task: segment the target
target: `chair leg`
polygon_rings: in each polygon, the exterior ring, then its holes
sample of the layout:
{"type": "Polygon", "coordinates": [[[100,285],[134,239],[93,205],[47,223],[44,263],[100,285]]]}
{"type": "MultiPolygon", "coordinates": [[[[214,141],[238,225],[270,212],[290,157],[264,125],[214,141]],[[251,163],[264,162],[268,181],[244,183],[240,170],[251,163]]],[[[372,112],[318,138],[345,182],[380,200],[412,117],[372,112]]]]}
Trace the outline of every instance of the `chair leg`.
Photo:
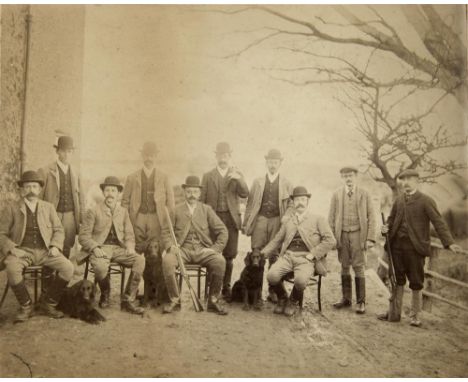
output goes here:
{"type": "MultiPolygon", "coordinates": [[[[33,275],[34,279],[34,303],[37,303],[38,299],[38,283],[39,279],[38,272],[39,271],[35,270],[33,275]]],[[[41,278],[42,276],[42,271],[41,273],[41,278]]]]}
{"type": "Polygon", "coordinates": [[[182,283],[183,285],[182,280],[183,276],[182,275],[179,270],[178,278],[179,290],[179,294],[183,293],[182,292],[182,283]]]}
{"type": "Polygon", "coordinates": [[[4,302],[4,299],[5,301],[9,288],[9,284],[7,279],[6,284],[2,297],[0,301],[0,310],[2,306],[4,302]]]}
{"type": "Polygon", "coordinates": [[[90,258],[86,259],[85,265],[84,278],[86,281],[88,276],[89,270],[89,259],[90,258]]]}
{"type": "Polygon", "coordinates": [[[202,267],[198,268],[197,277],[197,289],[198,297],[200,300],[201,296],[201,275],[202,269],[200,268],[202,267]]]}
{"type": "Polygon", "coordinates": [[[321,298],[321,281],[322,277],[323,276],[319,275],[317,291],[317,295],[319,311],[321,312],[322,311],[321,298]]]}
{"type": "Polygon", "coordinates": [[[120,289],[121,297],[121,299],[124,294],[124,290],[125,286],[124,287],[125,281],[125,267],[121,266],[121,285],[120,289]]]}

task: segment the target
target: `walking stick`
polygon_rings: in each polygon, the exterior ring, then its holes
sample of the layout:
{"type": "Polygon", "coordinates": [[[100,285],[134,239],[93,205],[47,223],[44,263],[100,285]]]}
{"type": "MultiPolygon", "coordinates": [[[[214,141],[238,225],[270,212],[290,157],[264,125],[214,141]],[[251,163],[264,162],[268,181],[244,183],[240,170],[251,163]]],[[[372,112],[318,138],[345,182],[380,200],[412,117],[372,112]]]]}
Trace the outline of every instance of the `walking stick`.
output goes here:
{"type": "MultiPolygon", "coordinates": [[[[392,253],[390,239],[388,233],[384,234],[386,241],[386,248],[388,255],[388,265],[389,275],[391,290],[391,294],[389,300],[388,321],[400,321],[400,314],[401,310],[399,306],[398,307],[399,302],[397,301],[396,294],[397,287],[396,280],[395,271],[392,253]]],[[[383,224],[386,224],[385,218],[383,213],[381,213],[383,224]]]]}
{"type": "Polygon", "coordinates": [[[164,207],[167,221],[169,228],[170,233],[175,246],[176,246],[176,257],[179,265],[179,269],[181,276],[184,280],[187,286],[196,312],[201,312],[204,310],[202,305],[199,299],[191,285],[189,276],[186,271],[184,263],[182,257],[180,253],[181,250],[176,238],[173,228],[172,223],[167,207],[164,207]]]}

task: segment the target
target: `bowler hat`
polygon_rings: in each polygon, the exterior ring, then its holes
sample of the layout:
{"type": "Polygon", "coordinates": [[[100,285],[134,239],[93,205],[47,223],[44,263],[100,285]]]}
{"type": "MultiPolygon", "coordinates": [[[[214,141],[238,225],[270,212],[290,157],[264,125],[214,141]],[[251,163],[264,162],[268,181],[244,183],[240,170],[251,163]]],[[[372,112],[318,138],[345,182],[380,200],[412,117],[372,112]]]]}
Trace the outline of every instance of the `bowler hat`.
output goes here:
{"type": "Polygon", "coordinates": [[[35,182],[39,184],[42,188],[44,185],[44,180],[39,175],[36,171],[25,171],[22,175],[21,179],[17,181],[18,187],[22,187],[24,183],[31,182],[35,182]]]}
{"type": "Polygon", "coordinates": [[[113,186],[117,187],[117,188],[120,193],[123,189],[123,187],[119,180],[116,176],[109,176],[105,178],[104,183],[102,183],[101,182],[100,187],[103,192],[106,186],[113,186]]]}
{"type": "Polygon", "coordinates": [[[419,179],[419,174],[417,170],[411,169],[405,169],[407,170],[403,170],[398,176],[399,179],[401,179],[409,177],[418,177],[419,179]]]}
{"type": "Polygon", "coordinates": [[[187,176],[187,177],[184,184],[182,184],[182,188],[193,187],[202,188],[199,177],[192,175],[191,176],[187,176]]]}
{"type": "Polygon", "coordinates": [[[221,142],[217,144],[216,147],[215,153],[218,154],[222,154],[227,153],[231,154],[232,152],[232,150],[228,142],[221,142]]]}
{"type": "Polygon", "coordinates": [[[293,189],[293,193],[290,196],[291,199],[294,199],[295,197],[306,196],[310,199],[311,195],[304,186],[298,186],[293,189]]]}
{"type": "Polygon", "coordinates": [[[342,174],[344,173],[355,172],[356,174],[358,173],[358,169],[356,167],[352,166],[345,166],[340,169],[340,173],[342,174]]]}
{"type": "Polygon", "coordinates": [[[265,157],[265,159],[274,159],[281,160],[283,159],[280,151],[276,149],[270,149],[265,157]]]}
{"type": "Polygon", "coordinates": [[[149,155],[154,155],[158,153],[158,149],[156,145],[156,143],[150,141],[143,143],[143,147],[141,151],[143,155],[144,154],[149,155]]]}
{"type": "Polygon", "coordinates": [[[66,150],[70,149],[74,149],[75,147],[74,148],[73,138],[69,136],[60,136],[58,139],[57,144],[52,146],[55,147],[53,148],[66,150]]]}

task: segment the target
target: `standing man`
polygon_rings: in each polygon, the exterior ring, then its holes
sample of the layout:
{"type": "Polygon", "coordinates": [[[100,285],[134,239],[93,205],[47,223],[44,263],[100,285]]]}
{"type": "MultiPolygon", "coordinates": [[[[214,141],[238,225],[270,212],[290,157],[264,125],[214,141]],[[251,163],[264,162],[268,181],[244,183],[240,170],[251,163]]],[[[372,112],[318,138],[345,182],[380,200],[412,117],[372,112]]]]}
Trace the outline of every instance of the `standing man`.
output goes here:
{"type": "Polygon", "coordinates": [[[271,267],[267,275],[268,281],[276,290],[279,300],[274,313],[290,316],[294,315],[302,298],[305,289],[311,277],[315,274],[326,275],[326,269],[322,262],[326,255],[336,243],[334,236],[325,218],[314,214],[308,209],[310,195],[305,187],[299,186],[294,188],[291,198],[294,205],[294,212],[290,218],[283,222],[279,231],[262,251],[267,257],[281,246],[280,258],[271,267]],[[294,274],[294,286],[288,299],[281,285],[282,278],[292,270],[294,274]]]}
{"type": "MultiPolygon", "coordinates": [[[[176,207],[173,224],[175,236],[180,248],[180,254],[184,263],[199,264],[207,267],[208,273],[211,277],[207,310],[225,316],[227,312],[219,302],[219,297],[221,293],[226,265],[222,252],[228,240],[228,232],[226,227],[210,206],[199,202],[201,187],[199,178],[195,176],[188,176],[182,186],[186,201],[176,207]]],[[[162,261],[164,276],[169,295],[170,301],[164,308],[163,313],[170,313],[180,309],[180,294],[175,274],[178,264],[175,251],[179,250],[173,240],[168,225],[164,225],[163,244],[166,251],[162,261]]]]}
{"type": "MultiPolygon", "coordinates": [[[[422,306],[422,291],[424,283],[424,269],[425,257],[430,256],[430,224],[431,222],[444,247],[454,252],[460,252],[461,248],[455,243],[446,224],[442,218],[435,202],[432,198],[418,190],[419,176],[417,170],[406,169],[397,177],[401,180],[404,193],[396,198],[386,225],[382,226],[382,234],[388,234],[391,248],[397,286],[396,295],[398,309],[401,317],[401,311],[404,287],[407,277],[409,281],[409,287],[412,291],[412,296],[410,316],[410,325],[418,327],[422,324],[419,316],[422,306]]],[[[388,320],[388,312],[377,317],[382,320],[388,320]]]]}
{"type": "Polygon", "coordinates": [[[365,284],[366,250],[374,246],[376,239],[376,218],[372,200],[370,194],[364,189],[357,185],[357,168],[350,166],[343,167],[340,171],[344,186],[335,191],[332,197],[328,220],[337,241],[338,258],[341,264],[341,273],[342,295],[341,300],[333,305],[337,309],[352,307],[352,280],[350,270],[352,266],[355,276],[356,302],[357,304],[356,313],[361,314],[365,313],[365,301],[366,297],[365,284]]]}
{"type": "Polygon", "coordinates": [[[71,157],[75,148],[73,140],[70,136],[62,136],[58,138],[57,145],[52,146],[56,149],[57,159],[58,160],[37,171],[44,181],[44,186],[41,191],[40,198],[48,202],[53,204],[61,221],[64,228],[65,237],[63,247],[63,255],[69,259],[71,249],[74,245],[84,213],[85,206],[84,193],[78,172],[72,169],[70,162],[71,157]]]}
{"type": "MultiPolygon", "coordinates": [[[[284,176],[279,174],[279,169],[282,163],[283,158],[279,150],[271,148],[265,157],[267,170],[267,174],[254,180],[249,195],[246,208],[243,226],[243,231],[247,236],[251,236],[251,249],[261,251],[266,244],[271,241],[280,228],[281,220],[289,205],[292,191],[292,185],[284,176]]],[[[275,303],[278,301],[277,295],[271,285],[269,285],[269,294],[268,299],[275,303]]],[[[269,258],[269,268],[274,264],[278,257],[278,252],[273,252],[269,258]]]]}
{"type": "Polygon", "coordinates": [[[18,202],[7,205],[0,217],[0,270],[6,267],[7,280],[21,306],[14,322],[25,322],[31,317],[33,310],[32,302],[24,282],[23,272],[26,267],[33,265],[43,265],[58,273],[48,289],[46,294],[41,296],[40,309],[46,314],[54,318],[63,318],[63,313],[57,310],[56,307],[68,283],[72,278],[74,269],[72,264],[62,253],[64,238],[64,230],[53,205],[38,198],[45,181],[34,171],[26,171],[18,183],[21,190],[22,199],[18,202]]]}
{"type": "Polygon", "coordinates": [[[227,244],[223,251],[223,255],[226,261],[226,268],[224,277],[222,293],[224,298],[229,302],[231,298],[231,280],[233,268],[233,261],[237,254],[239,231],[241,227],[241,219],[239,207],[239,198],[248,198],[248,187],[243,176],[236,168],[231,166],[231,155],[232,151],[228,143],[222,142],[217,144],[215,153],[216,157],[217,167],[203,175],[200,202],[210,205],[228,229],[228,239],[227,244]]]}
{"type": "MultiPolygon", "coordinates": [[[[145,297],[150,293],[146,290],[152,285],[156,285],[164,280],[157,280],[156,275],[161,271],[157,269],[161,262],[159,250],[160,244],[161,228],[164,223],[164,208],[167,207],[172,215],[174,208],[174,198],[173,189],[168,179],[167,175],[155,168],[156,159],[158,152],[157,145],[153,142],[145,142],[141,151],[143,163],[143,168],[135,172],[128,176],[125,184],[121,203],[122,207],[127,208],[129,213],[130,219],[134,228],[137,252],[145,254],[146,262],[146,266],[144,274],[145,286],[145,297]]],[[[157,296],[150,296],[154,298],[157,296]]]]}
{"type": "Polygon", "coordinates": [[[90,255],[90,262],[94,270],[95,276],[101,291],[99,306],[106,309],[109,305],[110,297],[110,279],[108,273],[110,261],[115,262],[132,269],[121,302],[121,310],[136,314],[142,314],[144,309],[135,305],[135,301],[145,264],[145,258],[141,255],[137,254],[135,250],[135,238],[128,211],[117,203],[118,196],[123,188],[117,177],[109,176],[100,186],[104,196],[104,201],[93,209],[87,211],[79,237],[79,241],[83,249],[79,255],[80,262],[90,255]]]}

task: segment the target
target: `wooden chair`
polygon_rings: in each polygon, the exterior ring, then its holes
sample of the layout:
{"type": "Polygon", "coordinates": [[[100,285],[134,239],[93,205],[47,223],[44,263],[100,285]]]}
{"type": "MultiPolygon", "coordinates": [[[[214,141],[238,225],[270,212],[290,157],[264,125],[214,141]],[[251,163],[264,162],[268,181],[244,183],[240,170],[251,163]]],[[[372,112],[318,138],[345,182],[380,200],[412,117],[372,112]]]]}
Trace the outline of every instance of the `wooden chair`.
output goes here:
{"type": "MultiPolygon", "coordinates": [[[[317,285],[317,301],[320,313],[322,311],[321,298],[321,288],[322,276],[320,275],[313,275],[309,280],[308,285],[307,283],[306,289],[310,287],[311,286],[317,285]]],[[[288,272],[290,273],[286,274],[283,280],[289,283],[294,284],[294,272],[288,272]]],[[[303,294],[299,302],[299,305],[302,310],[303,307],[303,294]]]]}
{"type": "MultiPolygon", "coordinates": [[[[205,278],[204,298],[207,299],[209,291],[209,275],[206,267],[196,264],[185,264],[186,271],[189,278],[197,278],[197,292],[198,298],[201,298],[201,286],[202,278],[205,278]]],[[[182,290],[183,278],[178,268],[176,271],[176,276],[178,279],[179,289],[180,293],[182,290]]]]}
{"type": "MultiPolygon", "coordinates": [[[[23,270],[24,281],[34,281],[34,299],[33,301],[35,305],[38,301],[39,289],[39,281],[41,284],[44,279],[53,277],[54,273],[46,274],[43,273],[43,266],[28,266],[23,270]]],[[[6,283],[2,297],[0,301],[0,308],[1,308],[7,295],[10,288],[9,287],[8,278],[6,283]]]]}
{"type": "MultiPolygon", "coordinates": [[[[121,297],[124,293],[125,281],[125,268],[123,265],[113,262],[109,263],[109,268],[108,273],[110,278],[112,274],[113,275],[120,275],[121,279],[120,285],[120,289],[121,297]]],[[[90,266],[89,257],[85,260],[85,264],[84,279],[87,279],[89,273],[94,273],[94,270],[90,266]]],[[[94,282],[97,283],[97,281],[95,278],[94,282]]]]}

